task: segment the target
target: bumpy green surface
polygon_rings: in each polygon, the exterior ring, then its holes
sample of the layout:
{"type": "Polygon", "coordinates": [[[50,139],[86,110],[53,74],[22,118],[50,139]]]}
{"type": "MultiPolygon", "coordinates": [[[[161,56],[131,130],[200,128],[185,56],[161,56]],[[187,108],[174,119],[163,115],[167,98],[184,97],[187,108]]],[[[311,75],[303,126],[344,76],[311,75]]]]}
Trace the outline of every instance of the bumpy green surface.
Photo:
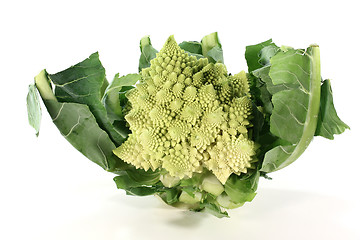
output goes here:
{"type": "Polygon", "coordinates": [[[129,110],[125,117],[130,126],[131,133],[127,141],[114,150],[115,154],[126,162],[138,168],[154,170],[160,168],[167,170],[171,176],[182,178],[187,177],[192,177],[192,174],[202,172],[205,167],[209,170],[224,184],[232,173],[239,174],[246,173],[248,168],[252,168],[252,163],[256,161],[255,154],[256,146],[248,137],[248,129],[251,125],[251,119],[252,107],[250,99],[249,86],[245,71],[232,76],[228,75],[225,65],[218,63],[209,63],[205,57],[197,60],[195,56],[190,56],[180,48],[171,35],[166,42],[163,48],[151,62],[151,67],[142,70],[142,78],[135,88],[128,92],[129,110]]]}

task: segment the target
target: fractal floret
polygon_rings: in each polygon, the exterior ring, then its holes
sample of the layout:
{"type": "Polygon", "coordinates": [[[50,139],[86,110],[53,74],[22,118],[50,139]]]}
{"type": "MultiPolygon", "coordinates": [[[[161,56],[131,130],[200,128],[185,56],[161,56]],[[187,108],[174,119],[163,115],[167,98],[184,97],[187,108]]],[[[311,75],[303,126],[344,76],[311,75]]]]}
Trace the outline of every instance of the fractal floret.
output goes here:
{"type": "Polygon", "coordinates": [[[209,63],[207,58],[198,58],[182,50],[171,35],[162,49],[151,62],[150,67],[142,70],[142,77],[136,87],[127,92],[126,96],[131,107],[125,118],[129,125],[131,133],[126,141],[114,151],[117,156],[128,163],[145,170],[165,169],[171,176],[181,178],[192,177],[194,173],[201,173],[205,168],[213,173],[223,185],[232,173],[239,175],[246,172],[256,161],[256,145],[248,136],[248,130],[251,126],[252,110],[248,80],[245,72],[243,71],[235,75],[229,75],[224,64],[220,63],[209,63]]]}

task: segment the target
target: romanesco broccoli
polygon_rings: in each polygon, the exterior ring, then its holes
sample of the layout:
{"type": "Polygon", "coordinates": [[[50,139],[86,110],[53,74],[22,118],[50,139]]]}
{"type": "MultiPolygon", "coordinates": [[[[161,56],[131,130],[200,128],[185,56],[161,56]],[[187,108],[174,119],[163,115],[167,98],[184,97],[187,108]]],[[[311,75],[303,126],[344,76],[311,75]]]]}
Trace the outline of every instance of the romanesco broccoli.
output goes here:
{"type": "Polygon", "coordinates": [[[130,127],[131,133],[126,141],[113,152],[126,162],[144,170],[162,168],[166,170],[172,176],[181,178],[192,177],[193,173],[200,173],[205,168],[209,170],[224,184],[232,173],[239,174],[246,173],[248,168],[252,168],[255,161],[256,144],[248,138],[248,129],[251,125],[252,109],[248,81],[244,71],[232,76],[228,74],[225,65],[221,63],[208,63],[208,59],[191,56],[178,46],[173,36],[170,36],[162,49],[151,62],[151,66],[142,70],[142,78],[135,88],[129,91],[126,95],[132,108],[125,117],[130,127]]]}
{"type": "Polygon", "coordinates": [[[267,174],[277,171],[291,164],[304,152],[314,136],[320,136],[330,139],[350,128],[336,115],[330,81],[322,78],[320,74],[320,57],[319,46],[313,44],[306,49],[294,49],[290,47],[279,47],[270,40],[246,47],[245,56],[249,73],[243,71],[234,75],[229,74],[224,64],[222,47],[216,32],[203,37],[201,41],[184,41],[178,45],[171,35],[160,52],[153,48],[148,35],[140,40],[139,74],[116,75],[109,85],[97,52],[81,62],[56,74],[49,74],[44,69],[36,76],[34,84],[30,85],[27,100],[29,122],[39,134],[41,113],[39,93],[54,123],[65,138],[86,157],[106,170],[117,174],[114,178],[117,188],[125,190],[127,194],[139,196],[156,195],[171,206],[190,209],[194,211],[206,211],[218,217],[227,217],[228,213],[224,209],[238,208],[255,197],[260,176],[268,178],[267,174]]]}

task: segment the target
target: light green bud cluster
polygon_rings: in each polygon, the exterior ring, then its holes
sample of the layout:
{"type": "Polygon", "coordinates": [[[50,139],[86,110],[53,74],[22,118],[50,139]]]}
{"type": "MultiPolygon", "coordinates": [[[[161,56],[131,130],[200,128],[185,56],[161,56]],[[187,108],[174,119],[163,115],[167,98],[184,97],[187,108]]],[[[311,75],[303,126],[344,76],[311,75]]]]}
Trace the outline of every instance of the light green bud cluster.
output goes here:
{"type": "Polygon", "coordinates": [[[204,167],[210,170],[223,185],[232,173],[238,174],[246,172],[256,160],[255,155],[256,146],[248,137],[248,129],[251,125],[252,104],[250,100],[249,87],[245,72],[234,75],[228,75],[225,65],[218,63],[208,63],[207,58],[197,58],[188,54],[180,48],[171,35],[166,42],[163,48],[151,62],[151,67],[142,70],[142,80],[131,90],[127,94],[131,109],[125,117],[130,126],[131,133],[127,141],[113,152],[127,163],[146,170],[161,168],[166,169],[171,176],[180,178],[191,177],[193,173],[201,173],[204,167]]]}

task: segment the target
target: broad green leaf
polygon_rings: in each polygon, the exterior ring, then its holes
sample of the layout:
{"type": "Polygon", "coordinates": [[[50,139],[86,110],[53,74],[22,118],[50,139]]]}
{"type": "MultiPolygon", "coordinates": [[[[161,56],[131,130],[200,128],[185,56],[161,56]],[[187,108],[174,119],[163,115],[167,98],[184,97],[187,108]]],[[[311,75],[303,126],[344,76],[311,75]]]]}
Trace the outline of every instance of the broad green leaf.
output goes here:
{"type": "Polygon", "coordinates": [[[255,87],[251,85],[251,90],[252,94],[255,99],[257,104],[264,107],[264,113],[271,114],[273,106],[271,100],[272,94],[273,94],[269,88],[270,86],[274,86],[269,76],[270,64],[270,60],[279,50],[279,48],[269,40],[269,42],[264,45],[269,44],[258,51],[259,44],[254,46],[248,46],[247,51],[248,56],[246,60],[251,62],[252,57],[256,59],[261,67],[256,69],[251,72],[250,76],[255,76],[256,78],[252,80],[255,84],[255,87]],[[256,53],[256,51],[258,55],[254,56],[252,54],[256,53]]]}
{"type": "Polygon", "coordinates": [[[187,53],[191,56],[195,56],[197,59],[204,58],[205,58],[203,55],[199,54],[197,54],[185,51],[187,53]]]}
{"type": "Polygon", "coordinates": [[[271,66],[268,65],[261,68],[257,69],[252,72],[253,75],[261,79],[265,84],[265,86],[268,92],[272,95],[273,95],[278,92],[285,90],[296,88],[298,87],[298,84],[296,83],[286,83],[284,82],[278,83],[275,85],[269,75],[271,66]]]}
{"type": "Polygon", "coordinates": [[[87,105],[75,103],[58,102],[52,92],[47,75],[46,71],[44,70],[35,77],[35,82],[44,103],[54,123],[62,134],[72,145],[89,159],[103,168],[108,171],[113,171],[123,169],[126,165],[123,161],[117,158],[112,152],[116,147],[109,137],[107,133],[100,128],[95,118],[87,105]]]}
{"type": "Polygon", "coordinates": [[[146,193],[153,192],[149,194],[151,194],[156,193],[152,190],[155,190],[159,188],[152,188],[152,186],[159,182],[160,175],[160,171],[146,171],[142,169],[129,168],[123,171],[117,172],[118,176],[115,177],[114,180],[118,188],[123,189],[132,193],[132,194],[139,195],[149,195],[146,193]],[[135,192],[139,192],[139,194],[135,194],[135,192]],[[139,188],[136,191],[135,188],[139,188]],[[150,188],[152,189],[150,192],[150,188]]]}
{"type": "Polygon", "coordinates": [[[30,86],[29,84],[29,90],[27,96],[27,104],[28,120],[30,125],[34,128],[36,132],[36,136],[40,135],[39,134],[42,112],[41,114],[41,109],[38,92],[36,88],[35,84],[31,84],[30,86]]]}
{"type": "Polygon", "coordinates": [[[178,202],[180,191],[176,188],[171,188],[166,190],[165,191],[165,192],[161,194],[160,195],[160,196],[163,200],[164,201],[168,204],[170,204],[170,205],[175,203],[178,202]]]}
{"type": "Polygon", "coordinates": [[[127,102],[128,102],[128,100],[126,96],[126,93],[131,89],[135,87],[131,86],[123,86],[120,91],[119,94],[120,105],[124,108],[125,107],[127,102]]]}
{"type": "Polygon", "coordinates": [[[243,177],[233,174],[231,175],[225,184],[225,191],[234,203],[243,203],[248,201],[252,201],[256,194],[255,192],[256,192],[260,175],[259,171],[256,171],[249,175],[244,175],[247,177],[243,177]]]}
{"type": "Polygon", "coordinates": [[[129,74],[119,77],[119,74],[116,74],[111,84],[106,90],[106,92],[117,91],[121,91],[121,88],[127,86],[133,86],[141,79],[141,75],[137,74],[129,74]]]}
{"type": "Polygon", "coordinates": [[[130,195],[145,196],[154,194],[158,192],[162,192],[164,191],[163,187],[155,185],[159,180],[159,172],[151,172],[149,173],[142,170],[136,169],[127,169],[129,170],[118,172],[119,175],[114,178],[116,184],[118,189],[123,189],[130,195]]]}
{"type": "Polygon", "coordinates": [[[272,39],[270,39],[268,40],[255,45],[251,45],[246,47],[245,56],[247,63],[248,67],[248,71],[249,73],[255,70],[264,66],[265,64],[263,63],[267,63],[267,62],[263,60],[266,59],[265,56],[264,51],[266,50],[263,50],[263,55],[261,58],[261,52],[263,48],[269,46],[276,47],[276,46],[273,42],[272,44],[272,39]]]}
{"type": "Polygon", "coordinates": [[[270,70],[269,75],[274,85],[284,84],[293,84],[293,88],[297,88],[303,91],[308,92],[310,91],[310,76],[311,72],[310,67],[311,58],[309,54],[310,48],[306,51],[300,49],[296,50],[292,49],[286,52],[280,52],[271,58],[271,66],[270,70]]]}
{"type": "Polygon", "coordinates": [[[202,38],[201,42],[202,48],[202,54],[203,56],[208,58],[209,60],[209,62],[215,63],[217,62],[224,63],[222,47],[218,37],[217,31],[202,38]]]}
{"type": "MultiPolygon", "coordinates": [[[[113,117],[114,118],[108,117],[110,118],[108,119],[113,120],[113,125],[117,131],[121,132],[124,135],[128,136],[130,133],[131,132],[126,121],[124,117],[126,113],[123,112],[123,111],[126,107],[128,100],[126,97],[126,93],[131,89],[135,87],[132,86],[123,86],[121,89],[121,90],[118,95],[119,100],[120,100],[121,112],[121,116],[116,116],[112,115],[113,117]]],[[[109,117],[109,112],[108,111],[108,115],[109,117]]]]}
{"type": "Polygon", "coordinates": [[[307,116],[307,111],[309,108],[309,94],[305,92],[298,89],[290,89],[292,90],[281,91],[272,96],[272,100],[274,107],[270,120],[270,131],[275,135],[293,144],[297,144],[300,140],[303,134],[306,120],[307,116]]]}
{"type": "Polygon", "coordinates": [[[220,41],[219,40],[217,31],[207,35],[203,37],[201,41],[202,49],[202,54],[205,56],[207,56],[207,52],[213,48],[217,46],[221,47],[220,41]]]}
{"type": "Polygon", "coordinates": [[[151,44],[150,37],[148,36],[144,36],[140,41],[140,49],[141,53],[139,61],[139,67],[138,69],[140,73],[143,68],[147,68],[150,67],[150,60],[156,57],[156,53],[158,53],[158,52],[151,44]]]}
{"type": "Polygon", "coordinates": [[[263,66],[271,65],[270,64],[270,60],[279,50],[279,46],[278,48],[275,44],[271,44],[267,46],[266,46],[260,50],[259,55],[259,63],[263,66]]]}
{"type": "Polygon", "coordinates": [[[138,74],[130,74],[123,76],[119,77],[119,74],[116,74],[113,80],[110,84],[105,91],[102,101],[106,109],[109,120],[113,123],[116,120],[123,120],[124,116],[122,110],[125,105],[121,103],[122,97],[124,97],[126,90],[128,90],[131,88],[125,88],[135,85],[142,77],[138,74]],[[121,97],[120,92],[123,92],[121,97]]]}
{"type": "Polygon", "coordinates": [[[154,187],[144,186],[140,183],[134,181],[129,177],[125,171],[124,170],[123,175],[115,176],[114,180],[116,184],[118,189],[122,189],[125,190],[128,195],[141,196],[145,196],[155,194],[158,190],[154,187]]]}
{"type": "Polygon", "coordinates": [[[105,76],[105,70],[100,62],[98,53],[94,53],[90,57],[79,63],[65,70],[55,74],[50,74],[49,77],[55,86],[55,97],[61,102],[65,102],[78,103],[87,105],[92,113],[95,117],[100,127],[108,133],[117,146],[119,145],[126,139],[127,135],[114,127],[109,119],[105,108],[101,101],[104,86],[104,82],[107,82],[105,76]]]}
{"type": "Polygon", "coordinates": [[[263,164],[261,170],[261,171],[266,172],[271,172],[278,168],[283,163],[289,158],[294,151],[296,146],[297,145],[279,145],[266,152],[266,153],[263,164]]]}
{"type": "Polygon", "coordinates": [[[207,52],[207,58],[211,61],[209,62],[218,63],[216,62],[220,63],[224,63],[223,55],[223,51],[221,47],[217,46],[214,47],[207,52]]]}
{"type": "Polygon", "coordinates": [[[257,85],[256,86],[260,91],[258,98],[259,98],[262,104],[261,104],[264,108],[264,112],[267,114],[271,114],[273,109],[272,96],[273,95],[278,92],[290,89],[295,88],[298,86],[296,84],[286,83],[282,83],[275,85],[273,84],[272,80],[269,75],[271,65],[267,65],[267,66],[262,67],[253,71],[252,75],[256,77],[255,81],[257,81],[257,85]]]}
{"type": "Polygon", "coordinates": [[[98,126],[95,118],[87,106],[83,104],[71,103],[62,103],[45,100],[52,118],[54,123],[58,128],[62,134],[72,145],[86,156],[86,157],[99,165],[107,171],[112,171],[116,168],[117,162],[123,161],[112,154],[112,150],[116,148],[115,144],[110,139],[107,133],[98,126]]]}
{"type": "Polygon", "coordinates": [[[219,218],[228,217],[229,217],[228,213],[227,212],[222,210],[217,204],[210,202],[204,201],[206,202],[201,203],[200,206],[200,207],[205,208],[202,211],[213,215],[219,218]]]}
{"type": "Polygon", "coordinates": [[[198,192],[198,189],[194,186],[185,186],[187,187],[183,187],[182,190],[183,191],[189,194],[191,197],[195,197],[195,192],[198,192]]]}
{"type": "Polygon", "coordinates": [[[183,188],[180,189],[182,189],[188,193],[190,195],[194,195],[193,193],[194,191],[198,191],[203,179],[206,175],[207,174],[201,173],[196,173],[190,178],[181,180],[179,185],[183,188]]]}
{"type": "Polygon", "coordinates": [[[325,80],[321,87],[321,101],[320,110],[319,114],[317,127],[315,135],[318,136],[322,136],[329,139],[334,139],[334,134],[339,134],[343,133],[346,129],[350,129],[349,126],[344,123],[338,116],[334,106],[333,99],[332,88],[331,90],[330,80],[325,80]]]}
{"type": "Polygon", "coordinates": [[[271,102],[271,97],[272,97],[268,90],[267,90],[265,82],[261,79],[262,77],[258,75],[264,71],[258,72],[253,71],[251,74],[248,74],[248,78],[250,83],[250,88],[251,98],[256,106],[261,106],[262,108],[262,112],[265,114],[271,114],[273,106],[271,102]]]}
{"type": "Polygon", "coordinates": [[[117,186],[117,188],[121,189],[125,189],[126,190],[131,188],[136,187],[144,186],[145,185],[140,182],[135,181],[131,178],[129,176],[127,173],[127,171],[121,171],[118,176],[114,177],[114,180],[117,186]]]}
{"type": "Polygon", "coordinates": [[[187,53],[192,56],[194,56],[198,59],[200,58],[204,58],[204,56],[202,54],[202,47],[201,43],[194,41],[184,41],[178,45],[187,53]]]}
{"type": "Polygon", "coordinates": [[[320,105],[320,87],[321,83],[319,46],[311,46],[306,51],[290,49],[285,52],[279,52],[270,59],[271,65],[269,73],[273,86],[281,85],[279,91],[274,91],[270,88],[269,93],[273,92],[272,101],[274,107],[270,119],[270,129],[271,133],[288,143],[287,144],[278,146],[266,153],[264,159],[261,171],[270,172],[278,170],[287,166],[296,160],[305,150],[310,143],[315,133],[320,105]]]}
{"type": "Polygon", "coordinates": [[[138,196],[144,196],[153,195],[157,193],[158,191],[158,189],[154,187],[136,187],[134,188],[126,189],[126,191],[127,195],[138,196]]]}
{"type": "Polygon", "coordinates": [[[129,169],[127,170],[126,170],[128,175],[132,180],[140,183],[143,185],[152,185],[158,182],[159,182],[160,176],[160,171],[152,171],[150,170],[146,171],[142,169],[129,169]]]}
{"type": "Polygon", "coordinates": [[[183,42],[179,44],[180,48],[181,48],[186,51],[190,53],[202,55],[202,47],[201,43],[200,43],[196,41],[183,41],[183,42]]]}

